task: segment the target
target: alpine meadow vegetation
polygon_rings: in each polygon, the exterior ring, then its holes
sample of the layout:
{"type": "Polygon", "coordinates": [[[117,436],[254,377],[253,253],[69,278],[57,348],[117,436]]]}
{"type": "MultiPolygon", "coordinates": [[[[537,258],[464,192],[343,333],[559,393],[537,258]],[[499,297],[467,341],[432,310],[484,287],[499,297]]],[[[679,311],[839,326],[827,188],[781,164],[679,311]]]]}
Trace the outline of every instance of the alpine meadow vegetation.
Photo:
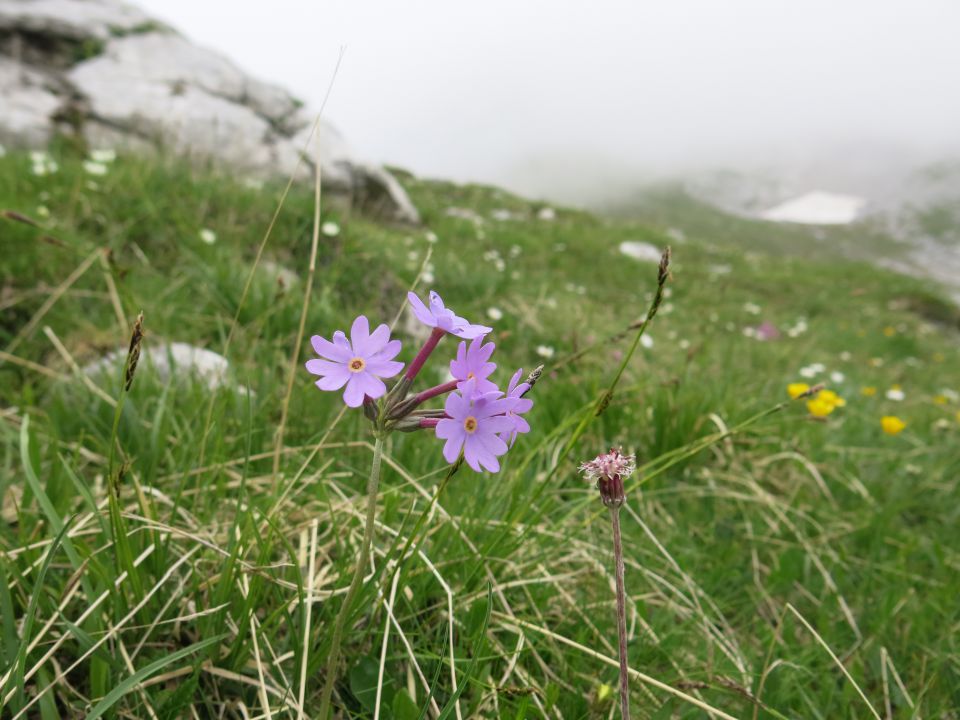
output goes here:
{"type": "Polygon", "coordinates": [[[61,145],[45,153],[6,152],[0,167],[0,718],[24,718],[610,718],[627,708],[637,718],[954,718],[960,710],[960,554],[957,543],[960,518],[960,312],[929,282],[847,259],[840,250],[857,229],[824,230],[823,252],[808,257],[792,249],[803,229],[722,216],[675,191],[651,197],[631,217],[607,218],[518,197],[496,188],[423,180],[396,172],[424,217],[422,227],[390,226],[317,198],[317,188],[254,183],[162,157],[144,158],[61,145]],[[666,248],[659,264],[622,255],[624,241],[666,248]]]}

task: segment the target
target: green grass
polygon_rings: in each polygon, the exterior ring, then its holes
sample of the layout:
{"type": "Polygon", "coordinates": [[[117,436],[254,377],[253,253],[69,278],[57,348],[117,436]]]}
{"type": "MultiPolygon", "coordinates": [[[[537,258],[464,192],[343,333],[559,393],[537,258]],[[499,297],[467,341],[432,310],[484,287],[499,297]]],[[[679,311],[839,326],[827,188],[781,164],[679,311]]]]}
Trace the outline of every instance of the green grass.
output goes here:
{"type": "MultiPolygon", "coordinates": [[[[553,221],[537,220],[538,204],[494,189],[404,178],[425,226],[402,229],[331,211],[342,232],[322,239],[306,332],[328,336],[362,311],[375,321],[391,322],[430,251],[434,286],[458,312],[478,322],[495,306],[498,378],[546,362],[531,415],[532,432],[518,440],[497,476],[459,470],[424,523],[391,595],[389,558],[405,543],[446,471],[438,440],[429,433],[395,434],[387,440],[373,561],[347,632],[335,700],[343,717],[372,718],[389,603],[393,620],[386,646],[380,718],[455,717],[455,697],[463,717],[610,717],[616,695],[616,644],[609,526],[596,493],[578,477],[575,465],[616,443],[639,456],[624,514],[631,667],[734,717],[871,718],[863,693],[881,717],[956,717],[960,707],[959,407],[951,391],[960,391],[957,312],[929,284],[824,253],[791,253],[799,231],[717,215],[686,224],[684,242],[675,243],[670,293],[607,410],[562,457],[575,426],[612,379],[633,335],[563,361],[642,317],[656,284],[656,267],[618,254],[624,239],[664,245],[678,210],[667,197],[643,221],[611,220],[561,209],[553,221]],[[786,387],[814,362],[827,367],[819,377],[848,401],[822,422],[809,418],[801,400],[725,436],[723,432],[786,400],[786,387]],[[784,335],[761,343],[742,331],[767,320],[784,335]],[[879,418],[894,413],[909,424],[900,436],[883,435],[879,418]],[[451,205],[475,211],[483,224],[447,215],[451,205]],[[453,652],[460,695],[454,694],[448,663],[453,652]],[[905,392],[901,403],[884,397],[895,383],[905,392]],[[493,220],[495,209],[511,210],[513,220],[493,220]],[[803,319],[807,331],[786,336],[803,319]]],[[[27,156],[0,158],[0,207],[34,218],[42,227],[0,218],[0,375],[0,605],[4,718],[23,717],[294,717],[302,686],[305,716],[316,714],[331,628],[359,548],[372,441],[367,420],[297,371],[278,476],[273,473],[273,454],[310,252],[312,189],[293,189],[265,246],[263,258],[292,269],[301,280],[285,286],[261,266],[241,307],[241,294],[283,186],[250,189],[241,180],[121,155],[104,178],[85,176],[80,160],[64,150],[56,175],[34,177],[27,156]],[[220,352],[237,315],[229,356],[234,380],[255,392],[218,391],[183,376],[164,383],[142,367],[123,403],[114,451],[123,464],[119,521],[108,512],[109,465],[121,370],[92,389],[71,370],[125,346],[138,311],[145,312],[145,349],[164,341],[189,342],[220,352]],[[89,266],[68,288],[57,288],[90,257],[89,266]],[[309,624],[305,604],[310,576],[315,584],[309,624]],[[211,246],[198,237],[204,227],[218,236],[211,246]]],[[[633,680],[635,716],[704,718],[688,701],[633,680]]],[[[424,372],[423,385],[438,381],[455,344],[445,340],[424,372]]],[[[396,327],[408,362],[417,348],[403,319],[396,327]]]]}

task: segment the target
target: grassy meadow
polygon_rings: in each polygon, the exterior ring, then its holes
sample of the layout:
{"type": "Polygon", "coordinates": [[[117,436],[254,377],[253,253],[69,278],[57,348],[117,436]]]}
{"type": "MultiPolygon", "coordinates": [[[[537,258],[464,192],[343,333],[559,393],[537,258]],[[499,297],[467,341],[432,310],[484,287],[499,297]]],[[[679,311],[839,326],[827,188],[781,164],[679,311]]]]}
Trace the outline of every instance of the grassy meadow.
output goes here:
{"type": "MultiPolygon", "coordinates": [[[[54,172],[35,176],[29,155],[9,152],[0,164],[0,307],[0,718],[313,718],[317,714],[331,632],[360,548],[373,441],[369,422],[304,370],[312,335],[348,329],[356,314],[395,325],[408,363],[423,339],[403,308],[407,289],[436,289],[461,316],[494,327],[498,383],[543,363],[527,435],[520,436],[495,476],[461,468],[432,503],[448,468],[432,430],[392,435],[387,439],[371,563],[347,624],[333,704],[342,718],[618,718],[612,550],[607,512],[576,466],[615,445],[638,456],[623,512],[632,708],[640,718],[960,718],[960,314],[930,283],[845,259],[858,230],[810,231],[727,217],[670,194],[652,199],[631,219],[608,219],[527,200],[494,188],[427,181],[399,174],[423,217],[423,227],[394,227],[324,206],[313,289],[304,303],[314,221],[313,188],[267,184],[121,155],[96,176],[66,147],[54,172]],[[229,381],[216,391],[184,371],[164,379],[144,364],[124,394],[122,369],[88,377],[80,368],[128,345],[134,318],[144,313],[144,352],[164,342],[192,343],[229,357],[229,381]],[[657,265],[620,254],[624,240],[673,247],[668,294],[621,378],[609,407],[563,452],[616,373],[657,286],[657,265]],[[787,394],[789,383],[824,384],[846,402],[821,418],[787,394]],[[883,431],[885,415],[907,424],[897,435],[883,431]],[[305,340],[296,347],[303,312],[305,340]]],[[[443,381],[456,344],[447,337],[417,380],[419,389],[443,381]]],[[[886,243],[875,229],[863,228],[862,242],[886,243]]]]}

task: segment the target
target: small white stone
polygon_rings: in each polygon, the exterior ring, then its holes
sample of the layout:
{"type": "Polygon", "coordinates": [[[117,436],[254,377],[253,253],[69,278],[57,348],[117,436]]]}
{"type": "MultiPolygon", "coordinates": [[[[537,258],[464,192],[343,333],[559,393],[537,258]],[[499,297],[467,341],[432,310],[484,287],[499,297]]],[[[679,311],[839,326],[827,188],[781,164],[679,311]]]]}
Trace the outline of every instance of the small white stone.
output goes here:
{"type": "Polygon", "coordinates": [[[659,262],[662,254],[660,249],[648,243],[632,241],[627,241],[620,243],[619,248],[620,253],[637,260],[649,262],[659,262]]]}

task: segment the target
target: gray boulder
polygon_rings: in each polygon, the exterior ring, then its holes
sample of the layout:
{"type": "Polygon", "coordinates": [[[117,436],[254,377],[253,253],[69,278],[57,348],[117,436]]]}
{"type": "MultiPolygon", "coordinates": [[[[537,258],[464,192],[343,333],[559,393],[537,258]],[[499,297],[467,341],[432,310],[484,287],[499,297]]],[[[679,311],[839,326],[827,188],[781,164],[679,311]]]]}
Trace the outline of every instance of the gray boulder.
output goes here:
{"type": "Polygon", "coordinates": [[[226,57],[196,45],[172,29],[120,0],[0,0],[0,144],[41,149],[57,132],[79,136],[90,146],[145,151],[160,148],[259,178],[291,176],[306,180],[314,175],[317,140],[320,144],[324,191],[390,220],[417,223],[420,217],[399,182],[382,167],[360,159],[334,128],[323,120],[308,143],[316,115],[281,87],[252,78],[226,57]]]}

